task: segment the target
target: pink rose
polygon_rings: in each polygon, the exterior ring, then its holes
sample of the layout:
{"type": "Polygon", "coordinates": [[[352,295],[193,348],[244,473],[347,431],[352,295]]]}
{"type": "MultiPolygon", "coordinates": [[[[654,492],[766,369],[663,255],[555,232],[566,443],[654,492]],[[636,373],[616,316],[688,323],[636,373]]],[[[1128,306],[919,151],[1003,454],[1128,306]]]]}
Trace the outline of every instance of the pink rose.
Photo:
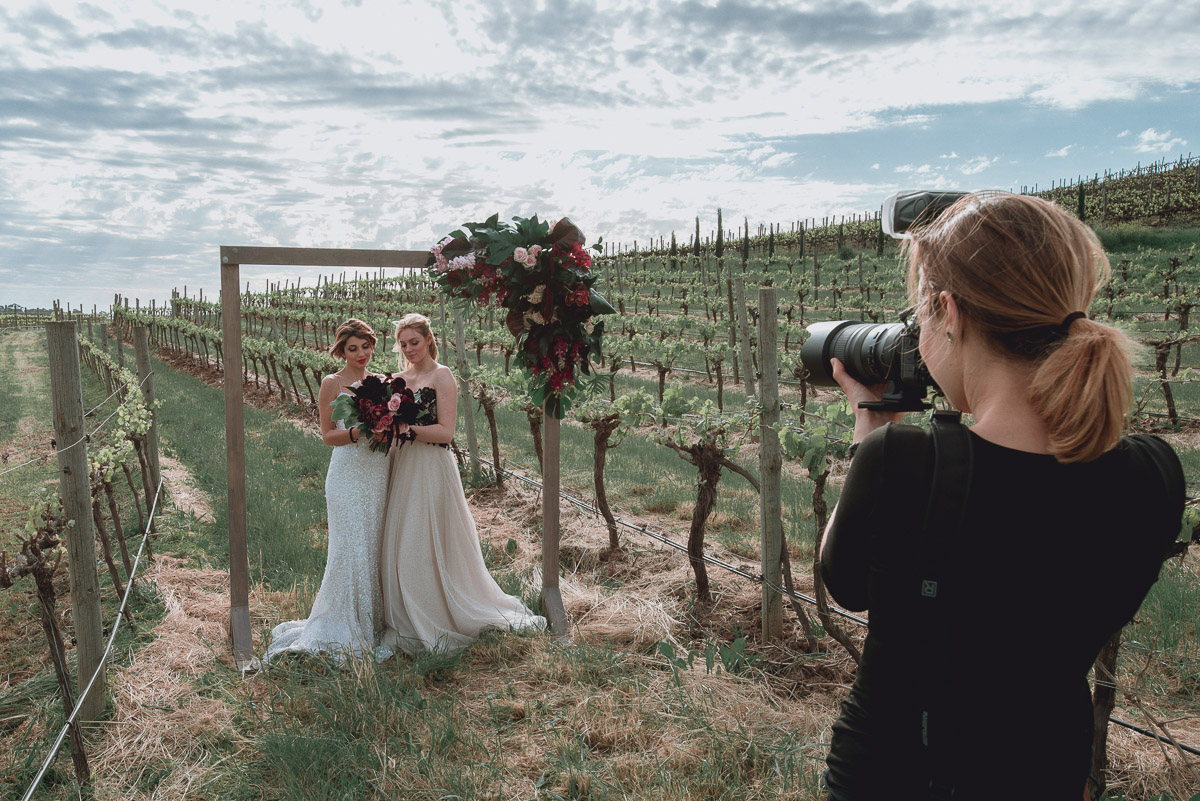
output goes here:
{"type": "Polygon", "coordinates": [[[401,399],[399,395],[393,394],[389,399],[387,405],[388,409],[392,412],[395,412],[399,410],[401,405],[401,399]]]}
{"type": "Polygon", "coordinates": [[[529,254],[535,257],[539,254],[543,247],[535,244],[529,248],[529,254]]]}
{"type": "Polygon", "coordinates": [[[528,251],[522,247],[516,247],[513,253],[513,259],[518,262],[525,262],[528,257],[528,251]]]}
{"type": "Polygon", "coordinates": [[[524,266],[531,268],[536,266],[537,260],[536,255],[530,254],[523,260],[524,266]]]}
{"type": "Polygon", "coordinates": [[[384,414],[379,420],[373,430],[377,432],[382,432],[391,427],[393,419],[393,415],[389,414],[384,414]]]}

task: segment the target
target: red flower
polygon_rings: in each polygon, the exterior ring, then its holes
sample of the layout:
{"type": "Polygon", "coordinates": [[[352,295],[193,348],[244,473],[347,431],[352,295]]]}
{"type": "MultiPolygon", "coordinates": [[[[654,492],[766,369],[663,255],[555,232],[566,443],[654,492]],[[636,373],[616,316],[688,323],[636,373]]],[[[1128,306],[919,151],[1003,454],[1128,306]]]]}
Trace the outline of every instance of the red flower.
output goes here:
{"type": "Polygon", "coordinates": [[[581,286],[568,294],[565,301],[567,305],[571,305],[583,307],[590,305],[590,290],[585,286],[581,286]]]}

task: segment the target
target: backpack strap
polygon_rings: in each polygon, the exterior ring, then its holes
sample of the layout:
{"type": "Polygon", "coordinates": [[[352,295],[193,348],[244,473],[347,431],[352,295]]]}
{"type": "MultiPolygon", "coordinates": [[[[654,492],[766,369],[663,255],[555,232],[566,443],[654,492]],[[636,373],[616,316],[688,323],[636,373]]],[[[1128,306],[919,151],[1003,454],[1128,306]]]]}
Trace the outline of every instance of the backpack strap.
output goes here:
{"type": "Polygon", "coordinates": [[[961,533],[972,476],[972,444],[968,428],[961,424],[961,412],[937,410],[933,414],[930,429],[933,441],[934,460],[930,491],[919,546],[920,584],[913,590],[920,593],[918,632],[922,665],[919,689],[923,700],[920,737],[924,749],[927,774],[931,777],[929,798],[934,799],[954,798],[956,787],[947,785],[948,767],[938,724],[938,700],[942,691],[944,665],[938,657],[943,651],[946,614],[945,589],[947,555],[954,538],[961,533]]]}

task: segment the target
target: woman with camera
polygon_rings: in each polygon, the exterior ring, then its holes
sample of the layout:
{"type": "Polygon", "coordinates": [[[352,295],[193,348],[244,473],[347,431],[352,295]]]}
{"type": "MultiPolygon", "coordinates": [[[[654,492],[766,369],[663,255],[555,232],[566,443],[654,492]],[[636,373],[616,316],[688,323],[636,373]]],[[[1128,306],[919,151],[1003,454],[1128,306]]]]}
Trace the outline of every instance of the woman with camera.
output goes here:
{"type": "Polygon", "coordinates": [[[905,247],[911,296],[920,326],[920,354],[951,406],[974,417],[956,477],[937,473],[933,435],[921,428],[898,424],[900,414],[857,408],[860,402],[879,399],[881,387],[863,386],[835,359],[832,372],[856,410],[854,459],[822,546],[821,573],[833,598],[850,610],[870,609],[870,624],[858,676],[833,727],[825,784],[833,801],[886,798],[999,798],[1080,799],[1089,776],[1094,725],[1087,674],[1101,648],[1137,612],[1180,528],[1185,485],[1179,460],[1167,444],[1150,435],[1122,435],[1132,402],[1132,343],[1123,332],[1087,318],[1086,309],[1108,275],[1109,265],[1092,230],[1049,202],[1026,196],[990,193],[966,196],[913,233],[905,247]],[[960,504],[952,514],[932,489],[963,477],[960,504]],[[947,522],[931,533],[931,519],[947,522]]]}

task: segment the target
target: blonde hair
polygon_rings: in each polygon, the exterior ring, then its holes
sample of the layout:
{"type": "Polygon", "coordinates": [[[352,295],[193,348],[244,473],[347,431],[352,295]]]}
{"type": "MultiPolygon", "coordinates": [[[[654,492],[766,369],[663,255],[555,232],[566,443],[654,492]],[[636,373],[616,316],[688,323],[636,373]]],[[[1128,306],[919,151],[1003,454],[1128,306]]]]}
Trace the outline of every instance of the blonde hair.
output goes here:
{"type": "Polygon", "coordinates": [[[416,331],[422,336],[430,339],[429,348],[429,355],[436,361],[438,354],[436,339],[432,335],[432,331],[429,319],[424,315],[417,313],[408,313],[395,322],[393,351],[398,353],[398,362],[401,371],[407,368],[406,360],[399,346],[399,338],[401,330],[412,329],[416,331]]]}
{"type": "Polygon", "coordinates": [[[999,352],[1035,364],[1029,399],[1050,430],[1049,451],[1061,462],[1090,461],[1118,444],[1132,403],[1132,356],[1135,346],[1123,331],[1074,314],[1087,311],[1095,292],[1107,282],[1111,267],[1093,230],[1054,204],[1035,197],[996,192],[967,195],[928,224],[917,228],[904,248],[909,261],[909,296],[929,317],[942,314],[941,304],[934,303],[940,291],[949,291],[967,319],[969,333],[981,335],[999,352]]]}
{"type": "Polygon", "coordinates": [[[356,318],[351,318],[339,325],[335,332],[334,344],[329,348],[329,354],[337,358],[344,358],[345,347],[349,339],[355,337],[363,339],[369,342],[373,349],[377,343],[377,338],[373,329],[365,322],[356,318]]]}

